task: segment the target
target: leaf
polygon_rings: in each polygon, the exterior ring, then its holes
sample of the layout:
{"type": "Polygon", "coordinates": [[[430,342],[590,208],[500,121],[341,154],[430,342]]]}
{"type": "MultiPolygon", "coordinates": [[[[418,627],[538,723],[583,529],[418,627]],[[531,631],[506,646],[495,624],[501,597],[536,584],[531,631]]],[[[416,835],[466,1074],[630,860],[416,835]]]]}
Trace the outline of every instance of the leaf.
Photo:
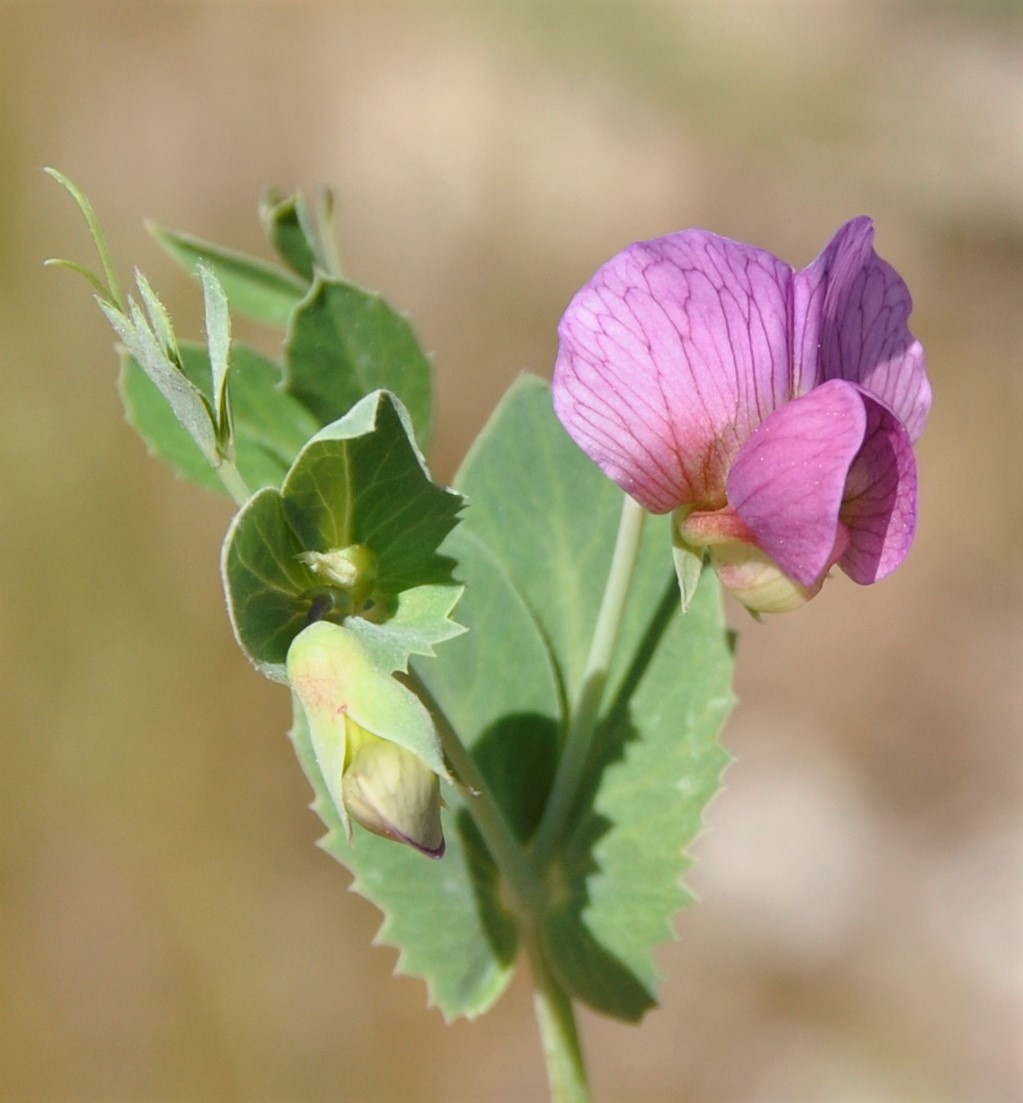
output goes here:
{"type": "Polygon", "coordinates": [[[214,428],[207,399],[200,389],[188,379],[177,362],[171,359],[168,353],[176,355],[177,349],[168,349],[166,342],[169,331],[169,322],[145,281],[140,277],[139,283],[145,301],[155,320],[156,332],[133,299],[128,301],[129,312],[127,316],[105,301],[99,299],[99,304],[121,341],[165,400],[173,416],[195,443],[198,450],[208,463],[216,465],[218,457],[214,428]]]}
{"type": "Polygon", "coordinates": [[[321,187],[315,191],[311,207],[302,193],[287,197],[275,191],[268,192],[261,203],[260,214],[267,236],[284,261],[303,278],[311,282],[317,268],[334,276],[341,275],[333,233],[333,194],[329,188],[321,187]]]}
{"type": "Polygon", "coordinates": [[[400,948],[397,972],[425,978],[431,1003],[437,1005],[448,1020],[460,1015],[472,1018],[488,1009],[507,985],[516,950],[516,927],[502,905],[491,863],[462,806],[456,788],[446,789],[447,808],[442,812],[447,849],[442,861],[431,861],[413,850],[356,829],[352,844],[346,840],[343,826],[317,767],[305,719],[299,707],[291,733],[298,757],[315,793],[313,808],[329,829],[320,845],[354,873],[353,889],[375,904],[385,915],[376,941],[400,948]]]}
{"type": "Polygon", "coordinates": [[[173,365],[177,367],[180,360],[177,343],[169,315],[143,273],[135,269],[136,282],[149,320],[149,327],[157,342],[173,365]]]}
{"type": "MultiPolygon", "coordinates": [[[[552,898],[544,936],[550,963],[572,993],[603,1013],[635,1020],[654,1002],[657,976],[650,954],[655,944],[671,936],[671,917],[686,898],[678,882],[687,862],[682,849],[698,830],[701,810],[713,792],[727,757],[715,739],[730,702],[730,655],[714,577],[707,577],[685,619],[679,615],[668,518],[649,518],[606,695],[601,759],[589,783],[593,809],[582,812],[567,834],[548,874],[552,898]]],[[[554,416],[546,383],[525,376],[512,387],[474,446],[455,483],[473,504],[458,532],[461,542],[474,537],[491,551],[495,566],[529,611],[548,647],[564,701],[575,702],[609,566],[621,505],[621,492],[575,447],[554,416]]],[[[467,573],[468,594],[458,613],[488,665],[475,676],[486,686],[502,667],[515,667],[515,653],[502,649],[500,631],[489,625],[486,643],[473,618],[472,579],[467,573]]],[[[437,664],[442,672],[460,640],[446,647],[437,664]]],[[[517,758],[510,754],[504,766],[515,772],[517,758]]]]}
{"type": "Polygon", "coordinates": [[[312,619],[318,580],[298,557],[305,549],[287,522],[283,499],[277,489],[266,487],[256,493],[236,515],[226,535],[222,557],[222,571],[228,596],[228,608],[238,642],[257,668],[275,680],[286,681],[285,664],[288,647],[293,639],[312,619]]]}
{"type": "Polygon", "coordinates": [[[380,624],[354,618],[347,623],[351,631],[362,636],[382,666],[387,665],[389,670],[406,670],[409,655],[434,656],[436,646],[463,634],[466,629],[450,617],[463,592],[462,586],[425,584],[405,590],[398,595],[393,614],[380,624]]]}
{"type": "Polygon", "coordinates": [[[301,194],[287,196],[273,190],[265,194],[260,205],[260,217],[269,240],[286,264],[308,282],[312,282],[316,263],[315,250],[307,228],[308,222],[304,199],[301,194]]]}
{"type": "Polygon", "coordinates": [[[380,586],[389,594],[434,582],[450,583],[453,561],[436,553],[439,545],[451,530],[464,503],[458,494],[432,483],[403,411],[385,391],[365,397],[343,418],[324,428],[305,446],[282,487],[286,511],[293,528],[310,550],[342,548],[355,543],[369,545],[377,555],[380,586]]]}
{"type": "Polygon", "coordinates": [[[408,321],[379,296],[341,280],[319,276],[293,316],[286,343],[286,389],[313,412],[323,425],[343,416],[363,396],[379,388],[396,394],[410,413],[419,441],[425,445],[432,425],[432,386],[430,361],[421,348],[408,321]]]}
{"type": "MultiPolygon", "coordinates": [[[[230,387],[236,465],[249,488],[280,485],[297,453],[317,430],[317,423],[304,407],[280,388],[280,367],[245,345],[233,346],[230,387]]],[[[121,366],[120,391],[129,421],[145,440],[150,450],[184,477],[216,491],[225,490],[217,473],[173,414],[166,400],[134,360],[127,356],[121,366]]],[[[180,344],[181,366],[185,375],[212,404],[211,370],[208,353],[202,345],[185,342],[180,344]]]]}
{"type": "Polygon", "coordinates": [[[208,352],[210,365],[212,405],[218,440],[222,446],[228,442],[230,429],[227,402],[227,386],[230,361],[231,328],[226,295],[211,268],[206,263],[200,263],[197,269],[203,288],[208,352]]]}
{"type": "MultiPolygon", "coordinates": [[[[536,377],[525,375],[512,386],[477,439],[456,478],[456,484],[472,504],[464,524],[489,549],[527,603],[554,655],[564,696],[568,701],[577,698],[615,539],[621,507],[621,492],[589,462],[560,426],[553,413],[548,384],[536,377]]],[[[636,569],[637,585],[653,570],[655,595],[644,589],[642,602],[633,591],[619,652],[627,652],[648,619],[671,561],[662,547],[636,569]]]]}
{"type": "Polygon", "coordinates": [[[469,629],[467,634],[446,644],[434,660],[414,663],[416,670],[464,744],[471,751],[518,838],[525,843],[537,825],[553,775],[557,754],[558,730],[562,706],[556,670],[540,627],[507,572],[472,530],[472,509],[443,547],[459,561],[459,574],[468,584],[459,605],[459,621],[469,629]]]}
{"type": "Polygon", "coordinates": [[[447,616],[454,598],[446,606],[433,594],[418,601],[411,593],[418,587],[454,587],[451,560],[437,549],[455,524],[463,499],[432,482],[411,436],[407,416],[392,395],[378,391],[362,400],[343,418],[320,431],[298,454],[279,491],[266,488],[241,509],[226,538],[222,562],[229,609],[238,641],[259,670],[283,681],[288,644],[304,625],[315,619],[369,618],[386,635],[388,620],[395,619],[395,629],[388,637],[390,645],[409,652],[430,650],[430,641],[448,638],[455,631],[447,616]],[[376,584],[368,600],[357,609],[343,590],[298,557],[304,553],[345,549],[355,545],[368,549],[376,564],[376,584]]]}
{"type": "MultiPolygon", "coordinates": [[[[732,703],[730,688],[731,662],[723,632],[719,587],[709,572],[684,618],[678,611],[678,591],[673,579],[665,588],[662,615],[667,627],[647,667],[640,672],[634,692],[617,709],[603,731],[602,767],[592,781],[591,800],[563,844],[553,879],[564,891],[555,897],[546,921],[545,942],[549,957],[562,981],[574,995],[604,1014],[635,1022],[656,1003],[660,976],[651,956],[652,947],[673,937],[672,916],[692,899],[679,880],[689,861],[683,850],[702,829],[701,812],[718,788],[720,776],[729,758],[716,739],[732,703]]],[[[667,549],[667,526],[660,522],[657,527],[667,549]]]]}
{"type": "Polygon", "coordinates": [[[308,284],[284,270],[253,257],[153,223],[146,224],[154,239],[184,268],[194,274],[199,264],[205,262],[222,285],[232,309],[264,323],[280,326],[287,325],[294,309],[307,291],[308,284]]]}

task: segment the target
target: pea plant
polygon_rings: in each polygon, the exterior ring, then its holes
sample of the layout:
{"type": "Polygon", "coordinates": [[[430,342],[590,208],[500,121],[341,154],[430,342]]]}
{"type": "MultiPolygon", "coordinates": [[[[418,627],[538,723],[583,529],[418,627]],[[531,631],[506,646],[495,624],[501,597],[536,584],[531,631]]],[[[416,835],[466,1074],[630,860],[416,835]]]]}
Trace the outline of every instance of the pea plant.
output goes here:
{"type": "Polygon", "coordinates": [[[632,245],[606,263],[571,299],[561,323],[553,382],[527,374],[513,383],[464,459],[451,488],[436,483],[425,461],[435,412],[430,362],[403,314],[341,273],[329,195],[267,194],[259,212],[276,264],[157,226],[155,240],[199,280],[205,308],[205,341],[180,341],[159,298],[141,272],[124,293],[92,206],[71,180],[48,169],[80,207],[97,247],[100,273],[60,260],[87,278],[120,346],[120,391],[128,418],[153,454],[207,490],[228,495],[237,506],[220,554],[227,607],[238,645],[259,673],[287,687],[293,701],[292,741],[326,831],[321,845],[350,871],[355,888],[383,913],[380,940],[398,949],[400,971],[422,979],[445,1018],[482,1015],[499,999],[521,957],[528,963],[552,1101],[591,1100],[575,1007],[637,1023],[659,996],[653,949],[672,935],[674,915],[691,900],[682,883],[689,845],[729,758],[718,737],[732,703],[732,638],[722,614],[722,586],[758,617],[794,610],[817,595],[833,569],[869,585],[897,568],[912,544],[916,513],[915,444],[931,404],[922,350],[906,326],[912,303],[903,280],[873,250],[873,224],[862,216],[845,224],[810,266],[798,271],[763,250],[696,229],[632,245]],[[282,333],[279,360],[232,340],[231,314],[250,316],[282,333]]]}

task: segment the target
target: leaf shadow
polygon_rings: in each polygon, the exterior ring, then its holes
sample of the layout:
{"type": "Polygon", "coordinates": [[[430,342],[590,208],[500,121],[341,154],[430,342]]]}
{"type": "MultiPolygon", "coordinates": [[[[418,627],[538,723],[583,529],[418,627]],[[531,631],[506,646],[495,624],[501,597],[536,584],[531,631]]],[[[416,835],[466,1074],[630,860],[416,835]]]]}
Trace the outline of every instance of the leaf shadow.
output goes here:
{"type": "Polygon", "coordinates": [[[575,804],[575,817],[557,863],[552,905],[543,927],[550,963],[573,995],[603,1014],[631,1022],[637,1021],[657,1003],[649,985],[596,938],[587,922],[586,914],[592,903],[591,886],[603,873],[598,857],[598,846],[616,826],[614,821],[596,809],[596,801],[608,771],[625,757],[628,746],[641,736],[631,716],[630,702],[647,672],[659,642],[679,608],[678,588],[673,577],[668,583],[597,732],[590,767],[575,804]]]}
{"type": "MultiPolygon", "coordinates": [[[[537,713],[519,713],[503,716],[483,732],[472,748],[474,758],[518,840],[525,845],[538,824],[552,783],[557,759],[558,725],[554,719],[537,713]]],[[[469,861],[470,882],[475,895],[477,910],[495,956],[503,964],[509,964],[516,954],[518,940],[517,923],[501,904],[500,875],[486,845],[467,808],[461,807],[455,816],[456,826],[469,861]]]]}

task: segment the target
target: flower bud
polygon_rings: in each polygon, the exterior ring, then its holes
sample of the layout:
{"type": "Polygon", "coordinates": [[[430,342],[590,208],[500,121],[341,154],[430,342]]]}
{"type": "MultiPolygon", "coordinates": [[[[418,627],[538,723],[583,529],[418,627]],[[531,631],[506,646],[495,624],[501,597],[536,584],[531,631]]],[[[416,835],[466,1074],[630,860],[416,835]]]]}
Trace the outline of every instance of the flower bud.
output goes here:
{"type": "Polygon", "coordinates": [[[800,607],[817,594],[823,585],[824,575],[812,586],[805,586],[786,575],[768,555],[751,544],[739,540],[710,546],[709,551],[710,560],[721,582],[752,614],[790,612],[800,607]]]}
{"type": "Polygon", "coordinates": [[[378,569],[376,554],[366,545],[357,544],[339,549],[333,549],[326,552],[306,551],[299,554],[299,559],[328,582],[350,593],[353,603],[358,607],[370,596],[377,579],[378,569]]]}
{"type": "Polygon", "coordinates": [[[438,778],[419,758],[404,748],[368,733],[349,719],[348,736],[350,757],[342,776],[342,797],[348,814],[370,832],[412,846],[429,857],[442,858],[445,848],[440,816],[440,796],[438,778]]]}
{"type": "Polygon", "coordinates": [[[319,620],[298,633],[288,651],[288,676],[294,694],[308,724],[310,741],[323,781],[350,839],[352,819],[374,833],[409,845],[434,858],[445,852],[440,816],[439,776],[448,777],[433,719],[418,697],[394,677],[391,666],[384,664],[362,636],[342,626],[319,620]]]}

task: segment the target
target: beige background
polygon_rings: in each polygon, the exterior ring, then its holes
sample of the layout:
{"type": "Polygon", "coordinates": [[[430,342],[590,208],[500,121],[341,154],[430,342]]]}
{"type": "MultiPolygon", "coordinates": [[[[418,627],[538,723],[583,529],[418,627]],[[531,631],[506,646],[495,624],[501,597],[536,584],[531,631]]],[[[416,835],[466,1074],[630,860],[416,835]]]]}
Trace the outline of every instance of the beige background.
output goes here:
{"type": "Polygon", "coordinates": [[[560,311],[597,264],[634,239],[700,224],[806,264],[848,216],[873,214],[881,253],[905,275],[917,302],[912,326],[928,350],[937,404],[920,452],[923,498],[918,546],[897,576],[868,591],[837,580],[806,611],[759,626],[738,614],[740,704],[725,738],[739,758],[713,807],[690,879],[705,901],[678,918],[679,942],[664,948],[665,1004],[638,1029],[583,1017],[595,1082],[603,1103],[1005,1103],[1021,1097],[1021,642],[1018,424],[1023,323],[1023,32],[1016,3],[747,2],[570,4],[0,2],[1,495],[0,685],[3,693],[0,1099],[15,1101],[517,1102],[543,1099],[543,1077],[523,978],[487,1019],[445,1027],[416,980],[391,980],[395,952],[369,946],[379,919],[313,843],[320,831],[286,739],[287,696],[246,668],[224,618],[216,558],[229,508],[151,462],[121,419],[109,331],[76,276],[40,267],[45,255],[93,256],[72,203],[38,169],[52,163],[76,179],[96,203],[124,275],[139,263],[164,295],[184,334],[199,332],[199,294],[144,235],[144,217],[260,252],[255,206],[263,186],[337,185],[347,270],[409,311],[437,360],[442,414],[434,469],[447,477],[503,389],[518,371],[550,372],[560,311]]]}

